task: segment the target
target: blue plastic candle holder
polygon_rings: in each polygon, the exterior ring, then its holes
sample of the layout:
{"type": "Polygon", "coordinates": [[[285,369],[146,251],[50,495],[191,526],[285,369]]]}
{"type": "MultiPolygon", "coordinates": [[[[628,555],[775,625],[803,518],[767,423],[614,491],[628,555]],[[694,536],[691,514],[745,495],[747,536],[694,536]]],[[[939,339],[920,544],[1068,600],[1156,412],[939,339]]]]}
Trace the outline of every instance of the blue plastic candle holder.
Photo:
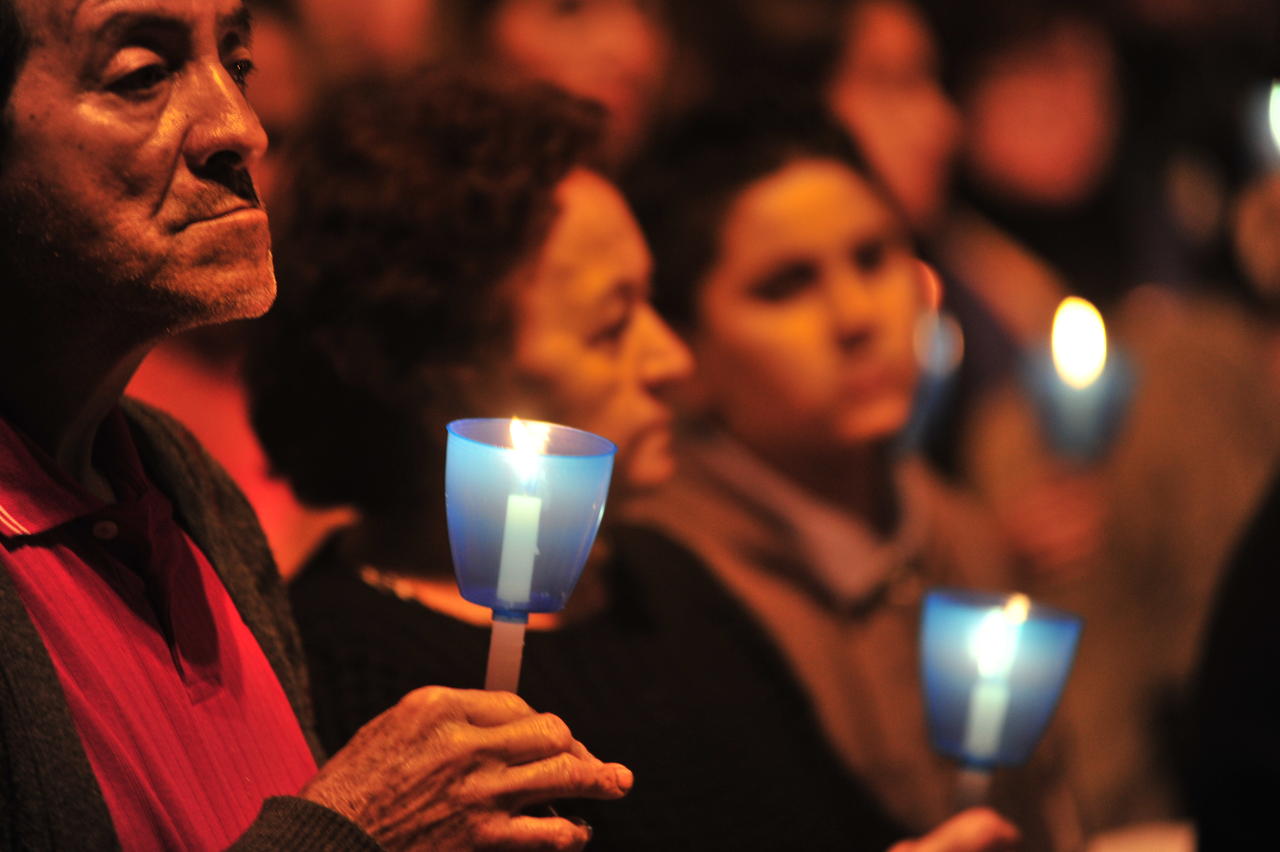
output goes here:
{"type": "Polygon", "coordinates": [[[525,423],[548,431],[546,446],[537,452],[519,451],[513,445],[510,419],[457,419],[448,425],[445,492],[449,536],[457,581],[463,598],[494,610],[496,619],[524,620],[529,612],[555,612],[563,608],[578,581],[603,516],[616,448],[612,442],[591,433],[555,424],[525,423]]]}
{"type": "Polygon", "coordinates": [[[1105,369],[1094,382],[1083,388],[1071,387],[1058,376],[1049,350],[1045,348],[1028,352],[1021,363],[1021,374],[1024,385],[1032,399],[1044,434],[1049,444],[1060,456],[1083,463],[1097,460],[1106,453],[1127,413],[1135,386],[1135,372],[1129,359],[1117,349],[1109,352],[1105,369]]]}
{"type": "Polygon", "coordinates": [[[1026,761],[1042,735],[1059,702],[1073,662],[1084,621],[1080,617],[1035,604],[1021,596],[937,588],[925,596],[921,631],[922,668],[929,732],[934,749],[970,768],[988,771],[998,766],[1018,765],[1026,761]],[[1019,603],[1022,619],[1007,614],[1019,603]]]}

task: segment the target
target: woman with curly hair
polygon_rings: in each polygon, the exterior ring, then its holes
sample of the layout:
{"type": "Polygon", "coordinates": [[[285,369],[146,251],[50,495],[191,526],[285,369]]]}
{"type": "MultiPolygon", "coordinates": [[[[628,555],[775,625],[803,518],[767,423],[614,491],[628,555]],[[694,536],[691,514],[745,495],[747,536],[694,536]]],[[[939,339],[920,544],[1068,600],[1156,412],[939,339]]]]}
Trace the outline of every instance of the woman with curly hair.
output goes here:
{"type": "MultiPolygon", "coordinates": [[[[427,72],[389,82],[355,83],[327,95],[304,135],[278,241],[281,296],[250,368],[256,420],[271,458],[305,501],[356,506],[360,519],[331,538],[303,569],[291,592],[310,665],[322,739],[338,745],[411,684],[480,685],[490,614],[461,600],[452,582],[443,503],[444,424],[456,417],[498,415],[554,420],[601,434],[618,444],[614,498],[661,482],[671,474],[669,386],[689,374],[689,353],[647,302],[650,264],[647,247],[620,193],[590,165],[600,112],[545,85],[487,82],[427,72]]],[[[754,623],[689,554],[656,536],[605,528],[568,610],[531,621],[521,691],[530,702],[565,719],[590,747],[629,763],[639,779],[626,808],[611,812],[574,801],[563,810],[590,819],[601,848],[883,849],[903,834],[828,751],[797,685],[754,623]]],[[[972,812],[930,837],[963,850],[1000,849],[1016,832],[989,812],[972,812]]]]}

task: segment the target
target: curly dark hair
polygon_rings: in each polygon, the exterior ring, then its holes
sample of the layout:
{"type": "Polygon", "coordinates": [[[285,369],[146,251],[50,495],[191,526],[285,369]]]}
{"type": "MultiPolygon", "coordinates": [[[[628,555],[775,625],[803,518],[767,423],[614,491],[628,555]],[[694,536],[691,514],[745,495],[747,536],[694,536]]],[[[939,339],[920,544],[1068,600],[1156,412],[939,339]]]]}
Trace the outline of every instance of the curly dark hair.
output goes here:
{"type": "Polygon", "coordinates": [[[280,298],[259,328],[246,366],[253,421],[274,468],[289,479],[300,500],[316,505],[350,504],[369,512],[431,503],[441,486],[444,423],[459,415],[461,371],[510,351],[511,329],[509,282],[513,272],[543,244],[556,212],[554,189],[573,167],[590,166],[603,118],[599,109],[546,85],[430,69],[385,78],[371,77],[348,81],[319,96],[291,154],[293,168],[275,232],[280,298]]]}
{"type": "Polygon", "coordinates": [[[724,108],[700,112],[673,126],[644,153],[623,180],[624,189],[654,254],[653,299],[656,308],[673,327],[686,334],[694,328],[698,287],[717,258],[722,224],[731,204],[747,186],[800,158],[834,159],[847,165],[874,188],[887,205],[897,210],[896,203],[867,166],[864,158],[848,134],[815,103],[780,102],[769,99],[756,102],[740,101],[724,108]]]}

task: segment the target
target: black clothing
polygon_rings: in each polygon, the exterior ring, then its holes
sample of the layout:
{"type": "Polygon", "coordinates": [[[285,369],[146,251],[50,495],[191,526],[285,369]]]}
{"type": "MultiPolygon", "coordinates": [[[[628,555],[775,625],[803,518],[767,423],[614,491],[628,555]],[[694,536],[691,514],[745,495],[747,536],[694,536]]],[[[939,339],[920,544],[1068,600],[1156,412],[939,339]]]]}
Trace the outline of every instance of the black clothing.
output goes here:
{"type": "MultiPolygon", "coordinates": [[[[883,850],[903,834],[833,757],[797,684],[762,631],[692,555],[656,533],[628,529],[615,536],[615,556],[604,568],[610,603],[603,612],[555,631],[528,632],[520,692],[535,709],[558,714],[595,755],[629,765],[637,776],[633,791],[621,802],[567,802],[559,812],[586,817],[595,829],[592,849],[883,850]]],[[[332,538],[289,588],[310,666],[322,741],[336,749],[364,723],[412,689],[429,684],[468,688],[481,686],[486,662],[489,629],[467,624],[363,582],[359,566],[344,563],[332,538]]]]}
{"type": "Polygon", "coordinates": [[[1187,779],[1196,824],[1201,850],[1235,850],[1276,848],[1273,808],[1280,793],[1280,626],[1275,615],[1280,598],[1280,481],[1277,477],[1223,576],[1207,632],[1194,698],[1193,754],[1187,779]]]}

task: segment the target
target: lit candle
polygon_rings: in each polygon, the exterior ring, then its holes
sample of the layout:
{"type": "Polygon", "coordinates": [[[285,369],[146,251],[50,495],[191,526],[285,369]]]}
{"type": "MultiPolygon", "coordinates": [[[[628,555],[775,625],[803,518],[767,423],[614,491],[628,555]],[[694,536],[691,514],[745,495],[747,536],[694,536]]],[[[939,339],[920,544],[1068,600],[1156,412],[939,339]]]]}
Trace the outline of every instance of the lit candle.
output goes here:
{"type": "Polygon", "coordinates": [[[1273,81],[1270,87],[1267,110],[1267,123],[1275,153],[1280,155],[1280,81],[1273,81]]]}
{"type": "Polygon", "coordinates": [[[514,692],[518,688],[526,627],[530,612],[554,612],[563,608],[578,579],[591,548],[603,514],[616,446],[598,435],[555,424],[492,418],[468,418],[449,423],[445,479],[445,500],[451,551],[461,597],[494,611],[484,688],[514,692]],[[554,437],[554,454],[547,454],[554,437]]]}
{"type": "Polygon", "coordinates": [[[1062,456],[1080,462],[1094,461],[1106,451],[1127,409],[1133,383],[1133,375],[1127,359],[1120,352],[1111,352],[1102,316],[1092,304],[1078,297],[1067,297],[1058,307],[1053,322],[1049,351],[1030,351],[1024,364],[1024,375],[1050,445],[1062,456]]]}
{"type": "Polygon", "coordinates": [[[963,747],[966,754],[975,761],[991,760],[998,753],[1010,697],[1008,677],[1016,656],[1022,625],[1026,621],[1030,605],[1026,595],[1017,594],[1011,597],[1004,607],[992,609],[981,620],[971,636],[969,648],[977,667],[979,678],[971,694],[963,747]]]}
{"type": "MultiPolygon", "coordinates": [[[[527,603],[530,598],[542,506],[542,499],[528,494],[512,494],[508,496],[497,586],[497,599],[505,604],[516,605],[527,603]]],[[[529,423],[513,417],[510,427],[513,452],[509,458],[522,484],[526,488],[536,480],[541,470],[540,457],[544,452],[550,436],[550,425],[543,423],[529,423]]]]}
{"type": "Polygon", "coordinates": [[[1073,296],[1065,298],[1055,312],[1051,335],[1051,348],[1054,366],[1061,381],[1074,390],[1083,391],[1095,383],[1105,370],[1107,359],[1107,340],[1104,321],[1096,307],[1086,300],[1073,296]]]}
{"type": "Polygon", "coordinates": [[[1025,763],[1053,714],[1065,685],[1083,624],[1080,617],[1035,604],[1022,594],[996,594],[971,590],[933,589],[925,595],[921,625],[922,665],[930,740],[936,750],[961,764],[955,791],[958,810],[987,802],[993,771],[999,766],[1013,766],[1025,763]]]}

